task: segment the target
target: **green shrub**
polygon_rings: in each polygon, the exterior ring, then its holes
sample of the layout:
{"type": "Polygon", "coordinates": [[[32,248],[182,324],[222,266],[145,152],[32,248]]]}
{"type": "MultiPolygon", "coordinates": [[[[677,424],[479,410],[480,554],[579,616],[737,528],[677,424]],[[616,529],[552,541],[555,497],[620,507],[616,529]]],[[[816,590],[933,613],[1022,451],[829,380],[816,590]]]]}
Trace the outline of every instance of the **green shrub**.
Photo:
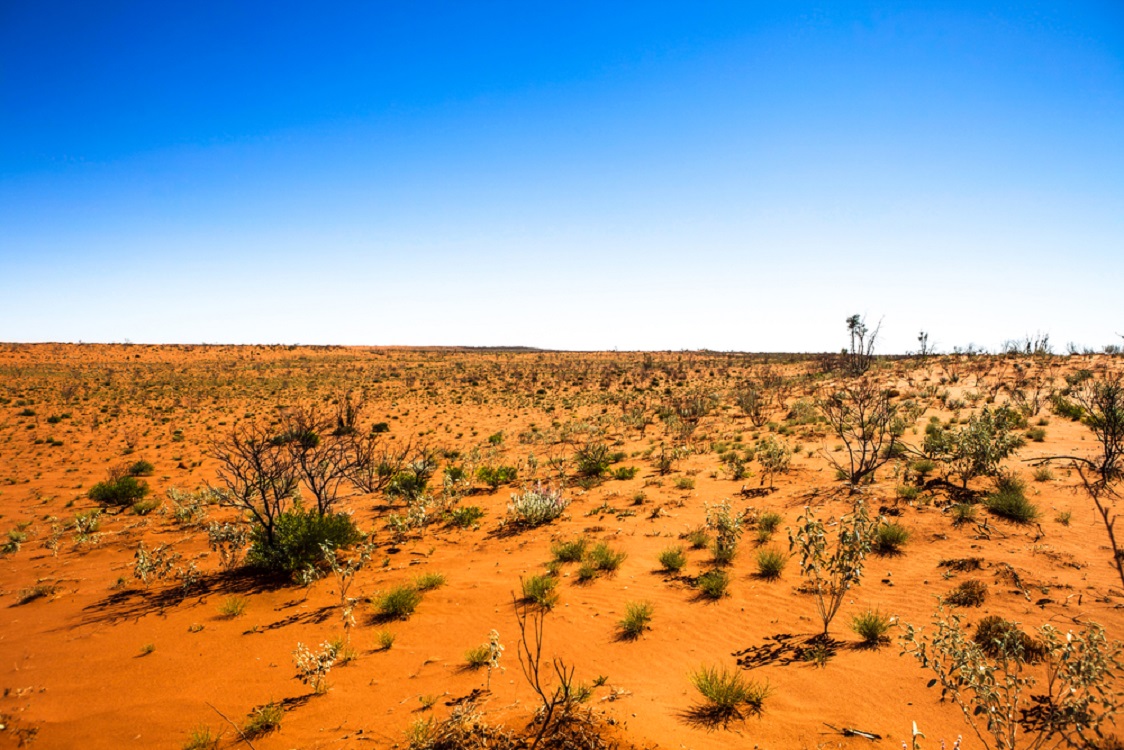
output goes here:
{"type": "Polygon", "coordinates": [[[219,746],[221,735],[214,734],[211,728],[205,724],[201,724],[189,733],[188,738],[182,746],[182,750],[216,750],[219,746]]]}
{"type": "Polygon", "coordinates": [[[874,543],[875,550],[882,555],[891,555],[900,554],[901,548],[909,538],[910,532],[900,524],[894,523],[882,523],[877,528],[874,543]]]}
{"type": "Polygon", "coordinates": [[[682,547],[674,547],[663,550],[658,556],[658,560],[664,570],[670,572],[678,572],[684,568],[687,562],[686,556],[682,547]]]}
{"type": "Polygon", "coordinates": [[[715,569],[702,574],[696,580],[695,584],[701,595],[706,598],[716,600],[721,598],[727,594],[729,583],[729,576],[723,569],[715,569]]]}
{"type": "Polygon", "coordinates": [[[676,479],[675,483],[675,487],[680,490],[693,490],[695,487],[695,483],[694,479],[687,477],[681,477],[676,479]]]}
{"type": "Polygon", "coordinates": [[[154,464],[144,460],[139,460],[127,468],[127,474],[134,477],[151,476],[155,470],[154,464]]]}
{"type": "Polygon", "coordinates": [[[758,570],[758,575],[762,578],[768,580],[774,580],[780,577],[787,562],[787,556],[778,550],[770,548],[763,548],[757,551],[756,561],[758,570]]]}
{"type": "Polygon", "coordinates": [[[891,624],[890,619],[876,610],[869,610],[852,618],[852,630],[862,638],[864,645],[873,646],[887,639],[886,634],[889,630],[891,624]]]}
{"type": "Polygon", "coordinates": [[[619,467],[612,471],[613,478],[617,480],[629,480],[634,478],[639,471],[639,468],[634,466],[629,466],[625,467],[619,467]]]}
{"type": "Polygon", "coordinates": [[[484,515],[484,511],[477,506],[466,506],[455,508],[448,512],[448,524],[461,528],[468,528],[474,526],[484,515]]]}
{"type": "Polygon", "coordinates": [[[648,602],[631,602],[626,604],[626,610],[624,618],[619,622],[620,634],[622,638],[630,640],[638,638],[649,626],[654,610],[653,605],[648,602]]]}
{"type": "Polygon", "coordinates": [[[412,585],[400,585],[380,595],[375,599],[374,604],[378,615],[383,619],[397,619],[404,620],[410,617],[423,598],[421,593],[412,585]]]}
{"type": "Polygon", "coordinates": [[[609,449],[605,443],[597,441],[588,443],[579,447],[575,454],[575,464],[579,476],[590,478],[600,477],[609,468],[611,461],[609,449]]]}
{"type": "Polygon", "coordinates": [[[486,484],[494,490],[498,488],[500,485],[509,483],[513,481],[517,478],[517,468],[510,466],[502,465],[500,466],[480,466],[477,470],[477,479],[486,484]]]}
{"type": "Polygon", "coordinates": [[[1046,434],[1046,430],[1040,427],[1033,427],[1035,428],[1028,429],[1025,434],[1028,439],[1034,442],[1044,442],[1046,434]]]}
{"type": "Polygon", "coordinates": [[[587,540],[583,537],[577,539],[568,541],[560,541],[551,545],[551,553],[554,560],[560,563],[580,562],[585,553],[587,545],[587,540]]]}
{"type": "Polygon", "coordinates": [[[984,503],[990,513],[1020,524],[1027,524],[1035,521],[1039,516],[1038,508],[1025,497],[1025,486],[1022,481],[1014,477],[1001,477],[997,483],[996,491],[985,498],[984,503]]]}
{"type": "Polygon", "coordinates": [[[247,563],[253,567],[292,575],[311,566],[316,566],[323,558],[322,545],[332,549],[345,548],[360,541],[361,535],[350,515],[331,513],[321,515],[312,510],[306,511],[298,506],[277,516],[275,520],[273,539],[269,539],[264,527],[257,525],[251,530],[251,545],[246,557],[247,563]]]}
{"type": "Polygon", "coordinates": [[[150,491],[149,485],[144,481],[128,475],[112,478],[94,485],[88,492],[88,496],[91,500],[107,505],[130,506],[146,497],[150,491]]]}
{"type": "Polygon", "coordinates": [[[551,609],[559,598],[556,591],[557,579],[547,575],[536,575],[522,580],[522,593],[524,601],[531,602],[544,609],[551,609]]]}
{"type": "Polygon", "coordinates": [[[910,502],[914,501],[921,495],[921,489],[918,487],[910,485],[899,485],[895,491],[898,498],[905,501],[910,502]]]}
{"type": "Polygon", "coordinates": [[[743,719],[747,713],[755,715],[762,713],[764,701],[768,696],[770,691],[767,685],[758,683],[744,676],[740,672],[714,667],[704,667],[691,675],[691,682],[705,700],[705,705],[695,711],[716,722],[726,723],[734,719],[743,719]]]}
{"type": "Polygon", "coordinates": [[[1034,472],[1033,477],[1036,482],[1047,482],[1053,480],[1054,476],[1050,468],[1044,466],[1037,468],[1034,472]]]}

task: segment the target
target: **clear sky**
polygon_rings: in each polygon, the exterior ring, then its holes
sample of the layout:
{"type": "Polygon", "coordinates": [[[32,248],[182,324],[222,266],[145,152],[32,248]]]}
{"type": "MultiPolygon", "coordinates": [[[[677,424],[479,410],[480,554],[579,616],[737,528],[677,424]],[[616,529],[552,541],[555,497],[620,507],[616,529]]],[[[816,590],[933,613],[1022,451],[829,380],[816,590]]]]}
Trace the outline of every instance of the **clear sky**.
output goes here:
{"type": "Polygon", "coordinates": [[[0,0],[0,341],[70,341],[522,345],[577,349],[836,350],[845,343],[845,318],[855,312],[883,322],[881,351],[909,351],[923,328],[943,350],[1047,332],[1056,345],[1121,343],[1124,317],[1124,2],[940,2],[396,2],[73,2],[0,0]]]}

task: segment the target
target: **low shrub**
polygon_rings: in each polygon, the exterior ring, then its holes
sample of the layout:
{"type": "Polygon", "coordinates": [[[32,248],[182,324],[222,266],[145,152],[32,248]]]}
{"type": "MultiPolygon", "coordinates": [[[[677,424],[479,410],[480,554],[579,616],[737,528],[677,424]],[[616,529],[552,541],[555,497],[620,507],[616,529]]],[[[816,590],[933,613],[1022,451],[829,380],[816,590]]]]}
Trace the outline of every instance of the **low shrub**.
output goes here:
{"type": "Polygon", "coordinates": [[[250,740],[276,730],[280,728],[283,715],[283,709],[281,705],[276,703],[272,703],[253,709],[241,732],[250,740]]]}
{"type": "Polygon", "coordinates": [[[1040,661],[1046,654],[1045,646],[1018,628],[1017,624],[993,615],[983,617],[977,625],[973,640],[988,657],[997,658],[1001,653],[1018,654],[1026,661],[1032,663],[1040,661]]]}
{"type": "Polygon", "coordinates": [[[145,460],[139,460],[128,467],[127,474],[134,477],[151,476],[156,469],[152,463],[145,460]]]}
{"type": "Polygon", "coordinates": [[[448,524],[461,528],[468,528],[477,524],[480,519],[484,517],[484,511],[477,506],[465,506],[453,508],[448,514],[448,524]]]}
{"type": "Polygon", "coordinates": [[[312,510],[306,511],[298,506],[279,515],[275,521],[272,541],[262,526],[255,526],[251,532],[251,545],[246,557],[247,564],[257,568],[292,575],[309,567],[318,565],[323,558],[322,546],[331,549],[345,548],[358,542],[362,536],[350,515],[341,513],[330,513],[322,515],[312,510]]]}
{"type": "Polygon", "coordinates": [[[556,519],[562,515],[569,503],[562,495],[561,490],[551,489],[540,484],[523,492],[512,494],[511,501],[508,506],[508,519],[514,525],[524,527],[533,527],[545,524],[556,519]]]}
{"type": "Polygon", "coordinates": [[[125,506],[130,506],[141,500],[150,493],[150,487],[146,482],[128,474],[95,484],[88,492],[88,497],[96,502],[106,505],[125,506]]]}
{"type": "Polygon", "coordinates": [[[446,582],[446,578],[443,574],[434,572],[429,572],[420,574],[414,579],[414,588],[420,592],[425,592],[433,590],[443,586],[446,582]]]}

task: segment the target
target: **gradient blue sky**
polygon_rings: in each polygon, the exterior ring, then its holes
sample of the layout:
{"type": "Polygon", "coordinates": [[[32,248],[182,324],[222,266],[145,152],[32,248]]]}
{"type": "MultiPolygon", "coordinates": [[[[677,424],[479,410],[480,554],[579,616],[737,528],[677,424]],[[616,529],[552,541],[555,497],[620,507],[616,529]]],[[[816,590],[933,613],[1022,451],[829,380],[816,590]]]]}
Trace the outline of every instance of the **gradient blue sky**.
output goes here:
{"type": "Polygon", "coordinates": [[[944,349],[971,343],[990,347],[1031,332],[1095,347],[1121,339],[1124,317],[1124,3],[778,3],[434,2],[367,3],[55,2],[0,2],[0,340],[281,343],[529,345],[555,348],[833,350],[845,343],[844,318],[855,312],[883,322],[881,351],[908,351],[922,328],[944,349]]]}

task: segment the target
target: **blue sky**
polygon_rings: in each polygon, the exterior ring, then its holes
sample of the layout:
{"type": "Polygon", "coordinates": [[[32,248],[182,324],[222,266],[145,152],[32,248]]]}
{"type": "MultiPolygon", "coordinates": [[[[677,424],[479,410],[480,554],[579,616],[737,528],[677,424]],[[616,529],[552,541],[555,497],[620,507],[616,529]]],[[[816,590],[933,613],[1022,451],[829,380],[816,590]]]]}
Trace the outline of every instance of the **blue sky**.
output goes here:
{"type": "Polygon", "coordinates": [[[1052,341],[1100,347],[1124,329],[1124,4],[1104,3],[442,3],[145,3],[0,3],[0,340],[521,345],[579,349],[832,350],[843,345],[848,314],[882,320],[883,351],[908,351],[923,328],[943,349],[1049,332],[1052,341]]]}

